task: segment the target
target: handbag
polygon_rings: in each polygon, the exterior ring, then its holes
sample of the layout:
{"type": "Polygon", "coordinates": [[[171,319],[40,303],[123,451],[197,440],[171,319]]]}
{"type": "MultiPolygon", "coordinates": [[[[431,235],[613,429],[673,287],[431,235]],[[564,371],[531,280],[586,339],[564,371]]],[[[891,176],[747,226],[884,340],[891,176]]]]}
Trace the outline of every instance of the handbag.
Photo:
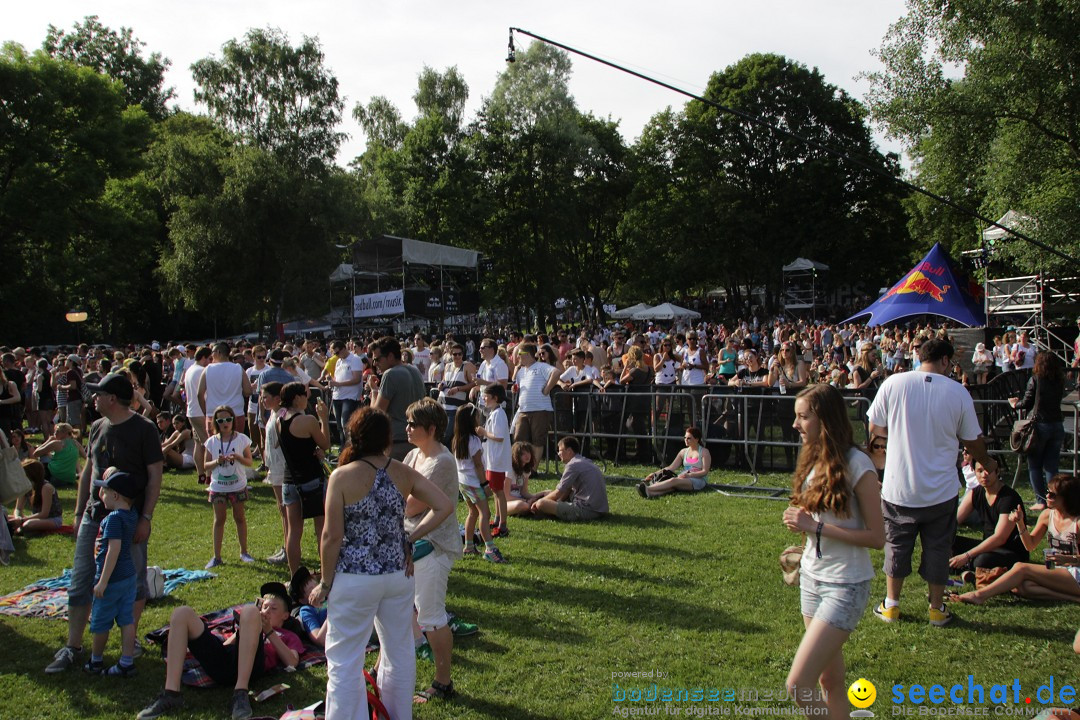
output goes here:
{"type": "Polygon", "coordinates": [[[32,485],[23,468],[18,455],[18,450],[10,445],[5,434],[0,430],[0,474],[0,504],[8,504],[24,496],[32,490],[32,485]]]}
{"type": "Polygon", "coordinates": [[[802,544],[790,546],[784,549],[780,554],[779,559],[779,563],[782,570],[782,579],[785,584],[791,586],[798,586],[800,581],[800,574],[801,562],[804,551],[805,539],[805,532],[802,535],[802,544]]]}
{"type": "Polygon", "coordinates": [[[1041,444],[1036,425],[1036,419],[1038,412],[1041,393],[1041,385],[1036,378],[1032,378],[1036,386],[1036,396],[1034,406],[1024,419],[1015,421],[1010,436],[1010,447],[1014,452],[1025,456],[1037,451],[1041,444]]]}

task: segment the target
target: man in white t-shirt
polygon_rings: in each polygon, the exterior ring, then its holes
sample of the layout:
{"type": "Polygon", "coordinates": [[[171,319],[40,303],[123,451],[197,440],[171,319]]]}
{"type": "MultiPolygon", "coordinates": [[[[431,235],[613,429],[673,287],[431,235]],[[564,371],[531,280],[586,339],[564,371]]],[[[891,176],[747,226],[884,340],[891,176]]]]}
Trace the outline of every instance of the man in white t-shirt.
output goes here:
{"type": "Polygon", "coordinates": [[[554,413],[550,394],[560,377],[553,366],[536,360],[537,346],[533,343],[524,343],[518,347],[517,358],[519,366],[515,376],[515,381],[518,386],[518,409],[514,421],[514,442],[529,442],[536,450],[538,463],[543,460],[549,430],[553,421],[554,413]]]}
{"type": "MultiPolygon", "coordinates": [[[[229,344],[220,341],[213,348],[212,362],[205,370],[200,378],[198,387],[199,403],[206,411],[207,419],[212,418],[215,410],[220,406],[227,406],[233,411],[235,422],[235,432],[245,433],[246,406],[247,400],[252,394],[251,384],[241,365],[231,361],[229,344]]],[[[208,434],[213,434],[213,429],[208,426],[208,434]]]]}
{"type": "Polygon", "coordinates": [[[429,369],[432,363],[431,350],[427,346],[424,336],[418,332],[414,337],[414,345],[412,350],[413,358],[413,365],[417,367],[423,377],[427,378],[429,369]]]}
{"type": "Polygon", "coordinates": [[[480,352],[482,359],[474,379],[475,386],[471,392],[471,397],[474,403],[485,386],[499,384],[506,388],[509,376],[509,370],[505,361],[498,355],[496,341],[490,338],[484,338],[480,344],[480,352]]]}
{"type": "Polygon", "coordinates": [[[940,627],[951,621],[952,615],[943,604],[944,588],[948,577],[959,490],[956,468],[959,444],[963,445],[975,460],[992,471],[998,465],[988,454],[971,396],[962,385],[947,377],[955,350],[948,341],[931,338],[921,343],[919,371],[892,374],[882,385],[868,413],[870,435],[889,437],[882,493],[882,505],[886,534],[884,571],[887,577],[887,596],[874,611],[885,623],[899,619],[899,599],[904,580],[911,572],[911,558],[917,536],[922,542],[922,559],[919,572],[929,585],[929,623],[940,627]]]}
{"type": "Polygon", "coordinates": [[[346,436],[345,429],[353,413],[359,406],[363,388],[362,383],[363,365],[360,357],[350,352],[342,341],[334,341],[332,348],[338,360],[334,368],[333,378],[327,382],[332,389],[332,403],[337,419],[342,444],[346,436]]]}

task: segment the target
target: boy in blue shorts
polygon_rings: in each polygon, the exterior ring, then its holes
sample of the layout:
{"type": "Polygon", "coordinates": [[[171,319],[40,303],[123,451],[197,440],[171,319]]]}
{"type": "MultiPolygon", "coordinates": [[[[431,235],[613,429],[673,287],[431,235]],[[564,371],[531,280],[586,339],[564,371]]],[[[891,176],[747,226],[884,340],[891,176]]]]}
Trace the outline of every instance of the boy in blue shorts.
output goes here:
{"type": "Polygon", "coordinates": [[[90,629],[93,634],[92,655],[83,670],[94,674],[125,677],[134,676],[136,671],[133,662],[135,635],[133,608],[136,597],[136,574],[131,552],[131,546],[139,516],[132,508],[132,499],[141,493],[133,478],[126,473],[114,470],[105,472],[104,486],[101,493],[104,505],[111,512],[102,520],[98,537],[94,598],[91,612],[90,629]],[[122,654],[118,664],[105,669],[103,663],[103,654],[114,620],[121,630],[122,654]]]}

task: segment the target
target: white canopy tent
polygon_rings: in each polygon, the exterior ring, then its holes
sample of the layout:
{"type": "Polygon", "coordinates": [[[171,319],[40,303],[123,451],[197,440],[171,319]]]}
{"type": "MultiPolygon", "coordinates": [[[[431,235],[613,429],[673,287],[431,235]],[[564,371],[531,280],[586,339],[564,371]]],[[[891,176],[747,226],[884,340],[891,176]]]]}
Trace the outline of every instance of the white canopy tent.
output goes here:
{"type": "MultiPolygon", "coordinates": [[[[1000,225],[1017,230],[1023,233],[1030,232],[1035,223],[1032,217],[1010,210],[996,222],[1000,225]]],[[[996,226],[989,226],[982,232],[982,236],[985,241],[992,241],[1001,240],[1011,236],[1008,232],[996,226]]]]}
{"type": "Polygon", "coordinates": [[[645,303],[638,303],[636,304],[611,313],[610,314],[613,319],[630,319],[636,313],[653,307],[645,303]]]}
{"type": "Polygon", "coordinates": [[[664,303],[657,306],[640,311],[633,314],[633,319],[644,320],[696,319],[702,317],[698,312],[669,303],[664,303]]]}
{"type": "Polygon", "coordinates": [[[830,266],[815,261],[800,257],[788,265],[782,267],[782,271],[787,272],[815,270],[828,271],[830,266]]]}

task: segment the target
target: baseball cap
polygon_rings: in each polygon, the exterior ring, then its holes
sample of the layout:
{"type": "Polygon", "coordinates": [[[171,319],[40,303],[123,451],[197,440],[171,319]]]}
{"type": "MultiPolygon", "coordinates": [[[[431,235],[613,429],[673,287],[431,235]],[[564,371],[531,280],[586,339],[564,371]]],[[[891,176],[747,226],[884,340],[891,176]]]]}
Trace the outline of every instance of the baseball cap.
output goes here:
{"type": "Polygon", "coordinates": [[[157,341],[153,341],[150,346],[153,351],[158,351],[162,348],[161,347],[160,343],[157,341]]]}
{"type": "Polygon", "coordinates": [[[141,492],[141,490],[133,477],[127,473],[122,471],[118,471],[111,474],[104,482],[104,487],[114,491],[127,498],[132,499],[138,496],[141,492]]]}
{"type": "Polygon", "coordinates": [[[91,393],[103,393],[112,394],[122,401],[130,401],[133,397],[133,388],[131,383],[125,375],[118,373],[110,373],[103,378],[97,383],[87,383],[87,386],[91,393]]]}
{"type": "Polygon", "coordinates": [[[281,365],[286,358],[284,351],[280,349],[273,349],[268,355],[268,361],[272,364],[281,365]]]}
{"type": "Polygon", "coordinates": [[[182,353],[186,353],[187,352],[187,348],[183,345],[177,345],[176,348],[177,349],[182,353]]]}
{"type": "Polygon", "coordinates": [[[82,361],[82,358],[76,354],[71,354],[67,356],[67,360],[77,365],[81,365],[82,361]]]}
{"type": "Polygon", "coordinates": [[[301,565],[293,575],[288,586],[291,599],[293,603],[298,605],[304,604],[305,600],[301,595],[305,584],[312,578],[312,574],[306,566],[301,565]]]}

